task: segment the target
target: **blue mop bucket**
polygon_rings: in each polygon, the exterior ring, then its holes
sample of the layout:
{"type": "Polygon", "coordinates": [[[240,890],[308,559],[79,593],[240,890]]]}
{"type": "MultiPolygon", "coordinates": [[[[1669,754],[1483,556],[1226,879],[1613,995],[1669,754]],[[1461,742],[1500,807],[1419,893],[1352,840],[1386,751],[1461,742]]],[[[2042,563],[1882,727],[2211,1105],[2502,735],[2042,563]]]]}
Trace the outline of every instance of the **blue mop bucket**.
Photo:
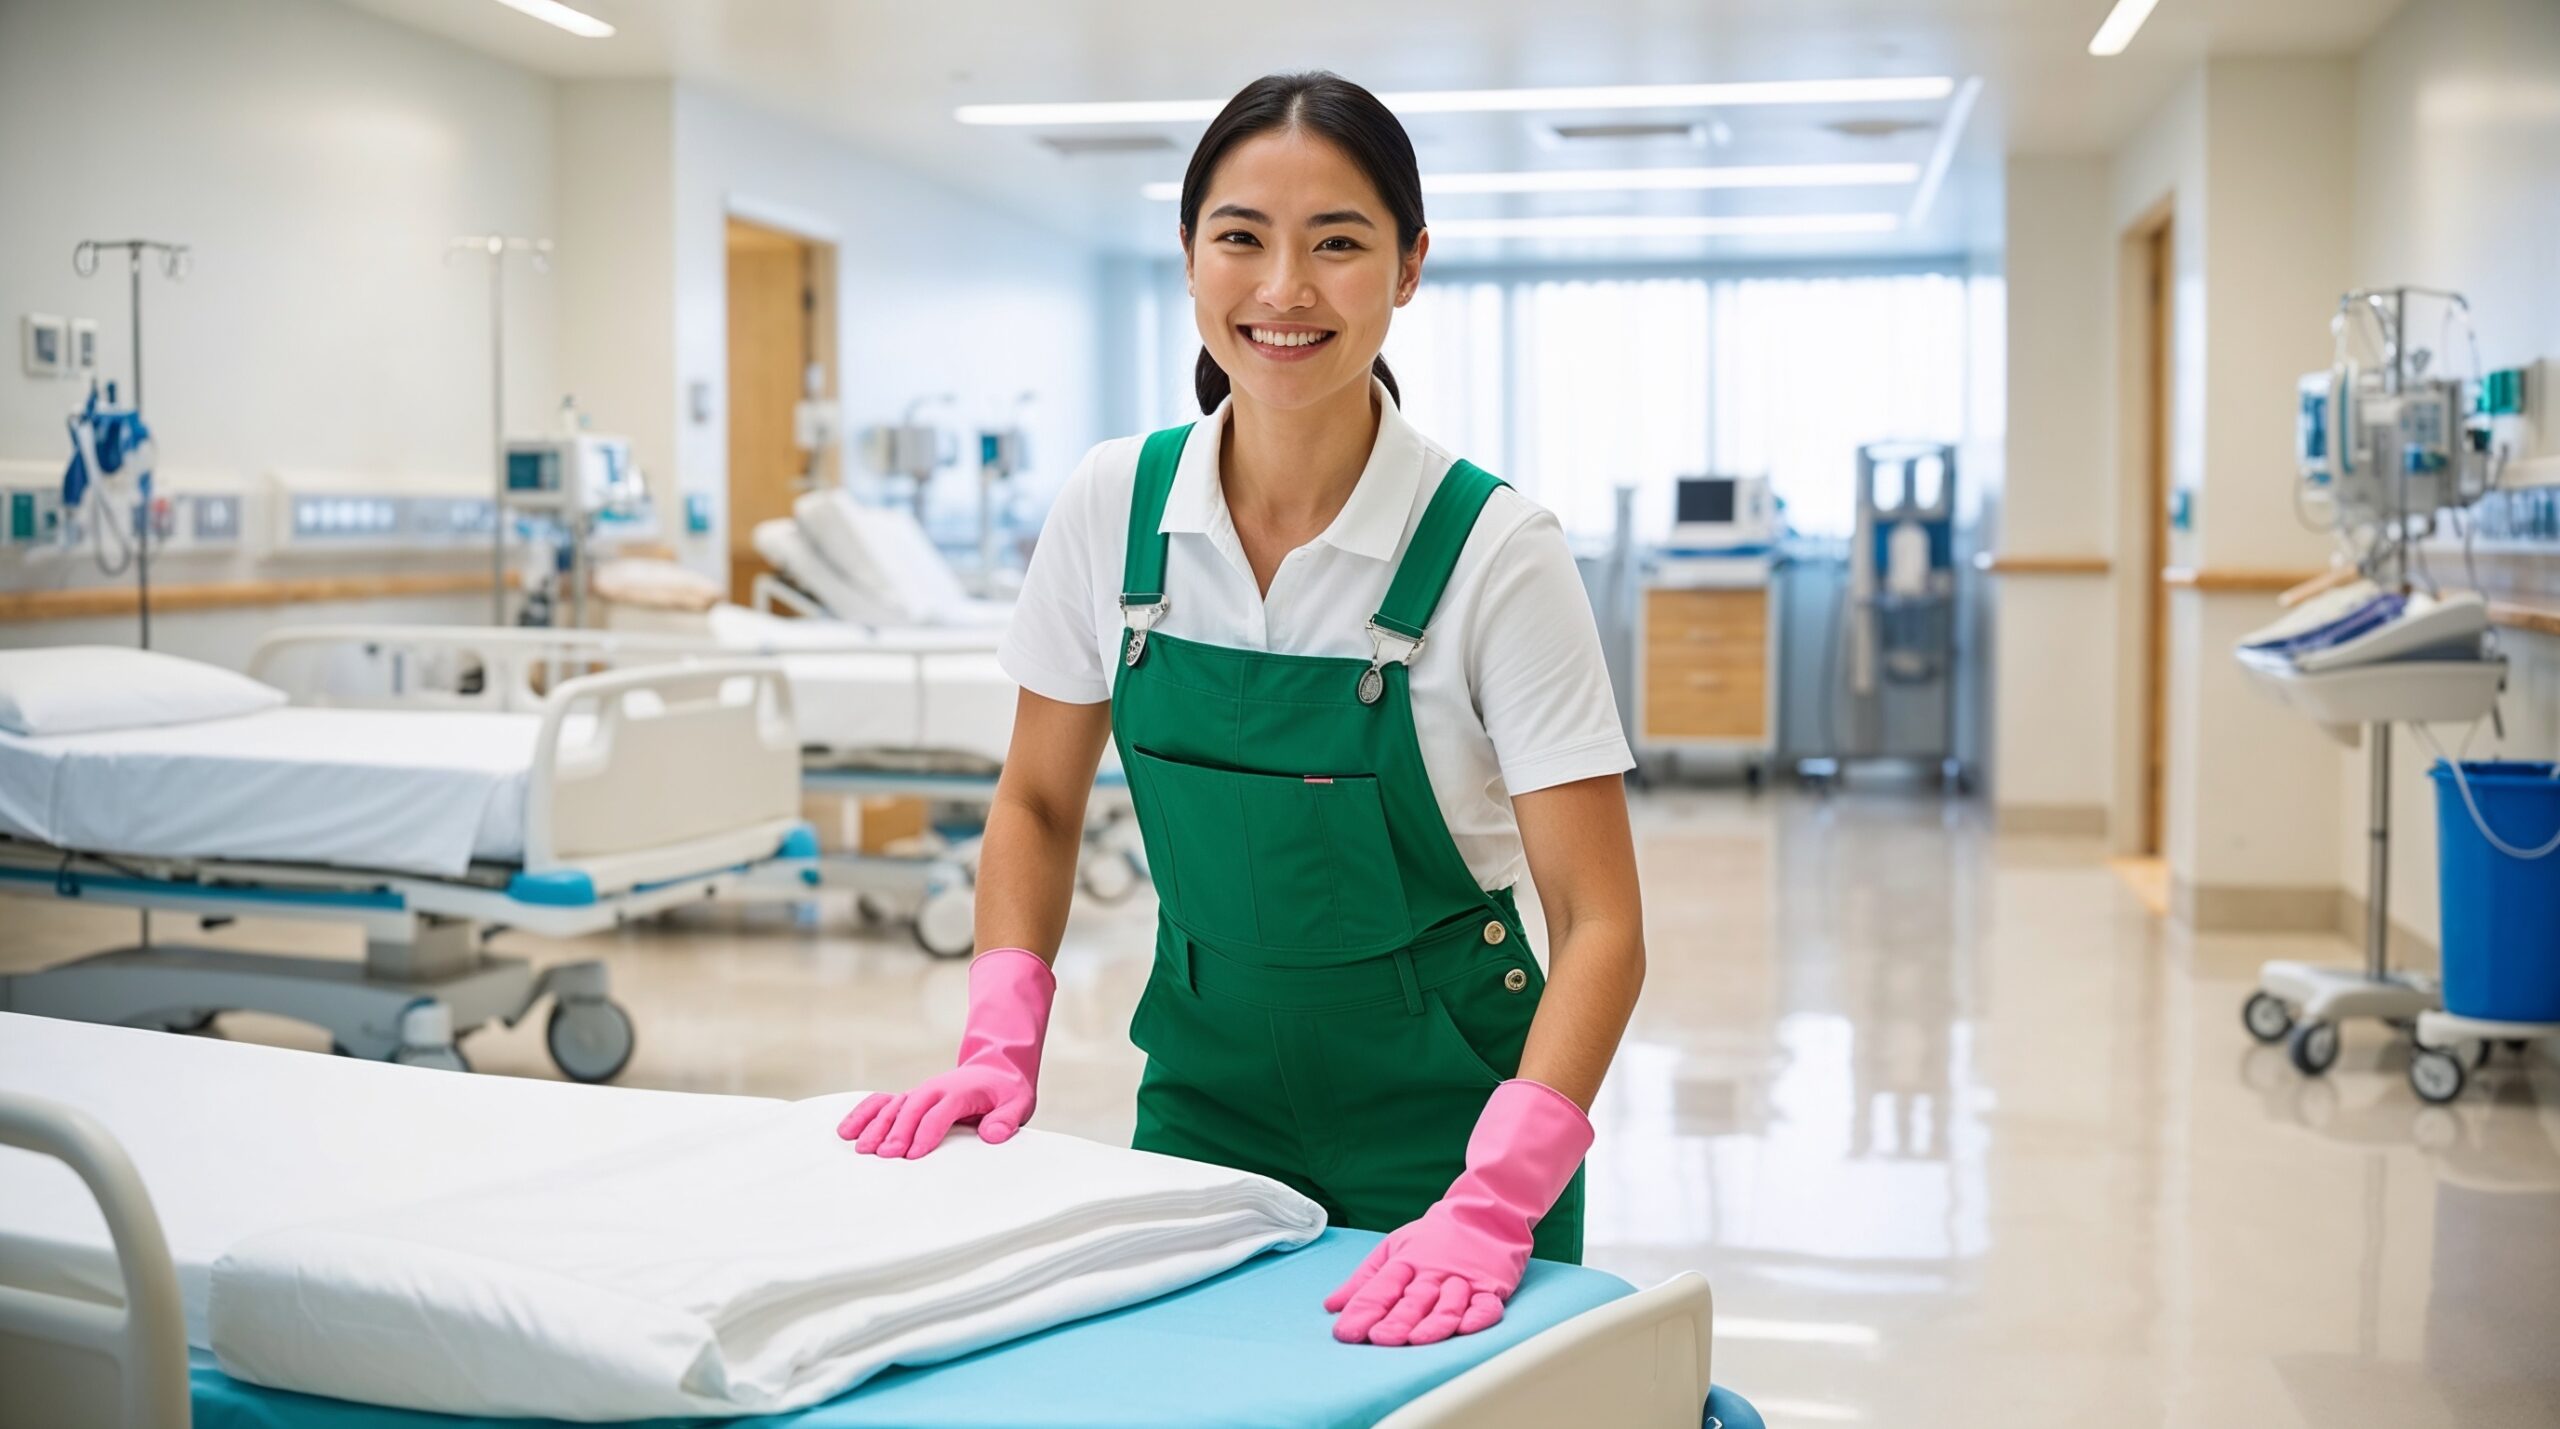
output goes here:
{"type": "MultiPolygon", "coordinates": [[[[2443,1000],[2447,1012],[2492,1021],[2560,1022],[2560,851],[2534,861],[2515,858],[2490,844],[2475,823],[2448,764],[2440,759],[2431,769],[2438,811],[2443,1000]]],[[[2508,845],[2531,850],[2549,841],[2560,828],[2560,783],[2550,762],[2465,762],[2460,768],[2482,820],[2508,845]]]]}

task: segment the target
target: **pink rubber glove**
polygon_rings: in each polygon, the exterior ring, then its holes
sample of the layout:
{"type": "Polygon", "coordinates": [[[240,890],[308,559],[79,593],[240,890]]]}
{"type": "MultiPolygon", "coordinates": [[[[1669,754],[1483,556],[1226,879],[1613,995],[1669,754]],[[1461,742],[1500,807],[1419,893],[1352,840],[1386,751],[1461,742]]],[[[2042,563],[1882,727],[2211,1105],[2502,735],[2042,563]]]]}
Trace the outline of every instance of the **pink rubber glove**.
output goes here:
{"type": "Polygon", "coordinates": [[[1325,1300],[1326,1311],[1338,1313],[1333,1335],[1341,1342],[1388,1346],[1428,1344],[1497,1324],[1531,1257],[1534,1227],[1564,1191],[1595,1137],[1587,1116],[1570,1098],[1538,1082],[1516,1078],[1501,1084],[1489,1099],[1468,1142],[1465,1171],[1423,1216],[1387,1235],[1352,1275],[1325,1300]]]}
{"type": "Polygon", "coordinates": [[[854,1142],[856,1152],[916,1160],[932,1151],[955,1124],[974,1119],[980,1140],[993,1145],[1010,1139],[1031,1114],[1035,1104],[1038,1067],[1056,987],[1055,975],[1041,959],[1024,949],[1006,948],[984,952],[970,966],[970,1001],[957,1066],[902,1094],[876,1093],[863,1100],[839,1123],[838,1136],[854,1142]]]}

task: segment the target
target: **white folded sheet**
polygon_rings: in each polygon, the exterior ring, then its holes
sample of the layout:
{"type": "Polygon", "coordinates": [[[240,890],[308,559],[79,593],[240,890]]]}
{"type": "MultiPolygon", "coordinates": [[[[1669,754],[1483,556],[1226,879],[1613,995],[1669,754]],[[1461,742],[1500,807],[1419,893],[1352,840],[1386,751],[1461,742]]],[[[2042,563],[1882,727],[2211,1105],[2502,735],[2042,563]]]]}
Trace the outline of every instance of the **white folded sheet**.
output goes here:
{"type": "Polygon", "coordinates": [[[1321,1208],[1265,1177],[1031,1130],[992,1148],[963,1128],[921,1161],[858,1156],[832,1129],[860,1093],[794,1103],[761,1118],[610,1155],[537,1177],[389,1211],[273,1232],[238,1243],[214,1268],[210,1314],[213,1348],[230,1374],[253,1382],[359,1401],[444,1412],[592,1421],[771,1412],[817,1404],[894,1363],[930,1363],[1184,1287],[1269,1248],[1303,1245],[1323,1228],[1321,1208]]]}

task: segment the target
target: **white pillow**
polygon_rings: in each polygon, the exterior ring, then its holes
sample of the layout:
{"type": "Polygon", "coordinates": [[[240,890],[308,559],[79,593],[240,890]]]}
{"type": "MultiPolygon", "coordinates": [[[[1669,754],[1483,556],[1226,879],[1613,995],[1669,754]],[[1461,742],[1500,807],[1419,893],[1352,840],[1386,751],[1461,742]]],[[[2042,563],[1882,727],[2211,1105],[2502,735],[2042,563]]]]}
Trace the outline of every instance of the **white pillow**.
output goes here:
{"type": "Polygon", "coordinates": [[[886,507],[857,506],[849,514],[872,568],[885,579],[881,593],[919,623],[941,623],[957,619],[973,599],[929,534],[911,512],[886,507]]]}
{"type": "Polygon", "coordinates": [[[23,736],[36,737],[197,722],[257,712],[285,704],[287,696],[273,687],[217,666],[160,653],[110,646],[69,646],[0,651],[0,730],[23,736]]]}

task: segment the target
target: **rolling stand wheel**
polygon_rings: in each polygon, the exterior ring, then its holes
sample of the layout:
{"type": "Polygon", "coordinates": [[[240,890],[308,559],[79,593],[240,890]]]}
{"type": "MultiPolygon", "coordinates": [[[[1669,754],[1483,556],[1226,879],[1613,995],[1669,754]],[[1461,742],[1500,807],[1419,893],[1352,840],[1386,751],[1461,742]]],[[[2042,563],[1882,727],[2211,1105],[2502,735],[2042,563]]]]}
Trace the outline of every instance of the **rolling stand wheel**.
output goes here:
{"type": "Polygon", "coordinates": [[[2294,1026],[2293,1012],[2279,999],[2262,991],[2252,993],[2244,1003],[2242,1013],[2244,1026],[2251,1036],[2260,1043],[2273,1045],[2284,1041],[2294,1026]]]}
{"type": "Polygon", "coordinates": [[[1762,792],[1765,781],[1764,767],[1756,761],[1747,764],[1744,773],[1746,788],[1752,795],[1762,792]]]}
{"type": "Polygon", "coordinates": [[[2430,1048],[2419,1048],[2414,1053],[2407,1069],[2408,1080],[2415,1094],[2430,1104],[2441,1105],[2450,1102],[2460,1095],[2467,1081],[2467,1074],[2461,1060],[2449,1052],[2430,1048]]]}
{"type": "Polygon", "coordinates": [[[1082,891],[1095,901],[1107,906],[1122,903],[1134,894],[1142,878],[1136,866],[1124,852],[1107,849],[1091,850],[1079,868],[1078,883],[1082,891]]]}
{"type": "Polygon", "coordinates": [[[605,1083],[621,1073],[627,1065],[636,1046],[636,1034],[630,1016],[616,1004],[606,999],[581,997],[557,1000],[546,1024],[545,1044],[555,1065],[572,1080],[584,1083],[605,1083]]]}
{"type": "Polygon", "coordinates": [[[2314,1020],[2301,1023],[2294,1027],[2287,1041],[2288,1056],[2295,1068],[2305,1076],[2316,1077],[2324,1075],[2336,1062],[2341,1047],[2337,1025],[2329,1022],[2314,1020]]]}
{"type": "Polygon", "coordinates": [[[928,897],[915,915],[913,929],[917,942],[930,956],[946,960],[968,958],[974,950],[974,892],[966,886],[941,890],[928,897]]]}

